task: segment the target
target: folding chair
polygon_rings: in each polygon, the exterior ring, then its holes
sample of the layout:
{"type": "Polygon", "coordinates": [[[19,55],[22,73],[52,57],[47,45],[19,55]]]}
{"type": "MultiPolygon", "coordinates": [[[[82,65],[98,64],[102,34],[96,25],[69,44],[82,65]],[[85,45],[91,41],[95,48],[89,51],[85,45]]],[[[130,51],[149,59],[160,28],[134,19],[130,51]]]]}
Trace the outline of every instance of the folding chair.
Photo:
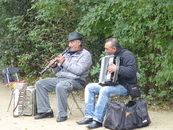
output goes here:
{"type": "Polygon", "coordinates": [[[4,84],[7,84],[14,81],[19,81],[18,75],[19,69],[17,67],[14,67],[10,68],[4,68],[2,71],[3,78],[4,82],[4,84]],[[13,74],[14,76],[14,73],[16,78],[14,78],[13,74]]]}
{"type": "MultiPolygon", "coordinates": [[[[10,68],[4,68],[2,71],[3,78],[5,86],[8,86],[8,84],[13,82],[14,81],[19,81],[19,79],[18,75],[19,69],[17,67],[14,67],[10,68]],[[15,74],[15,78],[14,76],[15,74]]],[[[14,93],[14,89],[12,88],[11,87],[11,92],[12,92],[10,100],[7,111],[8,113],[13,97],[14,93]]]]}
{"type": "Polygon", "coordinates": [[[72,115],[72,109],[75,103],[77,107],[77,110],[78,108],[84,117],[84,114],[81,107],[79,105],[77,101],[78,95],[79,97],[79,91],[81,90],[76,90],[78,91],[72,91],[69,93],[69,97],[71,95],[73,101],[72,102],[69,107],[69,102],[68,105],[69,112],[68,116],[72,115]]]}

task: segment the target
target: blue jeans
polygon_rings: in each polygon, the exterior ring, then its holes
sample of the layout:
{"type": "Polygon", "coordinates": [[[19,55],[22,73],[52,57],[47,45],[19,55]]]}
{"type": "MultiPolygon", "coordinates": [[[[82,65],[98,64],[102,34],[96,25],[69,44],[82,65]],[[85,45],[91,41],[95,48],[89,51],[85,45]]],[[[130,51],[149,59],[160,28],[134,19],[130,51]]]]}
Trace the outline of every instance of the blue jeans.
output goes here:
{"type": "Polygon", "coordinates": [[[105,115],[107,107],[109,100],[110,96],[111,97],[122,95],[127,95],[127,91],[126,88],[121,85],[113,86],[105,86],[103,87],[101,86],[97,83],[90,83],[92,84],[88,84],[85,89],[85,117],[88,118],[92,118],[97,121],[101,123],[103,122],[103,119],[105,115]],[[96,95],[100,95],[98,97],[97,104],[96,102],[96,95]]]}

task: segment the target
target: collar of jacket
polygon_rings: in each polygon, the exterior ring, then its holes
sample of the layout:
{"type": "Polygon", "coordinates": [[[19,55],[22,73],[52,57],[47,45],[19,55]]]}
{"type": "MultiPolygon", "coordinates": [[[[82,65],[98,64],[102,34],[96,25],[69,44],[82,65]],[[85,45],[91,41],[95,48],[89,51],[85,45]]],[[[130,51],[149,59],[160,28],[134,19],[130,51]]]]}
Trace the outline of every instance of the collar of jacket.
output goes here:
{"type": "Polygon", "coordinates": [[[119,56],[120,55],[125,51],[126,51],[126,49],[122,47],[118,47],[120,48],[114,53],[115,56],[119,56]]]}
{"type": "Polygon", "coordinates": [[[80,50],[72,52],[72,51],[67,52],[71,55],[76,54],[74,53],[78,54],[84,49],[83,45],[80,50]]]}

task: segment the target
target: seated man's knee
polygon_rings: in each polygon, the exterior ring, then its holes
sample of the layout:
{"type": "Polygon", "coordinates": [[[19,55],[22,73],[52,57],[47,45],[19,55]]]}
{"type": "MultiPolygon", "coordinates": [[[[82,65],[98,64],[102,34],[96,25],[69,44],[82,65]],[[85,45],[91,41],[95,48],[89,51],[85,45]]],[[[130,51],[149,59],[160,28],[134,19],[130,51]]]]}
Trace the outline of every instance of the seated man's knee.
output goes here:
{"type": "Polygon", "coordinates": [[[47,87],[45,80],[46,79],[43,79],[36,81],[35,85],[36,89],[44,89],[42,88],[46,89],[47,87]]]}
{"type": "Polygon", "coordinates": [[[35,86],[36,88],[40,87],[41,84],[41,80],[37,80],[39,81],[36,81],[35,86]]]}
{"type": "Polygon", "coordinates": [[[100,93],[99,91],[100,95],[108,95],[108,92],[106,87],[102,87],[104,88],[100,89],[100,93]]]}
{"type": "Polygon", "coordinates": [[[90,83],[85,87],[85,91],[87,88],[88,90],[94,87],[95,86],[99,84],[96,83],[90,83]]]}
{"type": "Polygon", "coordinates": [[[57,84],[56,87],[56,91],[61,92],[65,92],[63,91],[69,92],[73,90],[73,87],[71,85],[65,84],[57,84]]]}
{"type": "Polygon", "coordinates": [[[58,84],[56,86],[56,90],[59,91],[61,91],[63,88],[64,87],[58,84]]]}

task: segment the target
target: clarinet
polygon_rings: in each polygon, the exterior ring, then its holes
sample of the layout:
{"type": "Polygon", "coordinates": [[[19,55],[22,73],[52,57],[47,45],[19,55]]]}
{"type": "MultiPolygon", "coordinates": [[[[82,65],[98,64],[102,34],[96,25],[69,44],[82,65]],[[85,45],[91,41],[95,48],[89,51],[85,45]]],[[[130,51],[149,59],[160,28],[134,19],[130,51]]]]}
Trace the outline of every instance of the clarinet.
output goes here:
{"type": "MultiPolygon", "coordinates": [[[[49,69],[51,66],[52,65],[56,62],[55,58],[53,62],[48,64],[41,72],[38,73],[41,75],[43,75],[44,72],[48,70],[46,69],[49,69]]],[[[70,49],[70,47],[68,48],[63,52],[60,54],[63,55],[69,51],[70,49]]]]}

